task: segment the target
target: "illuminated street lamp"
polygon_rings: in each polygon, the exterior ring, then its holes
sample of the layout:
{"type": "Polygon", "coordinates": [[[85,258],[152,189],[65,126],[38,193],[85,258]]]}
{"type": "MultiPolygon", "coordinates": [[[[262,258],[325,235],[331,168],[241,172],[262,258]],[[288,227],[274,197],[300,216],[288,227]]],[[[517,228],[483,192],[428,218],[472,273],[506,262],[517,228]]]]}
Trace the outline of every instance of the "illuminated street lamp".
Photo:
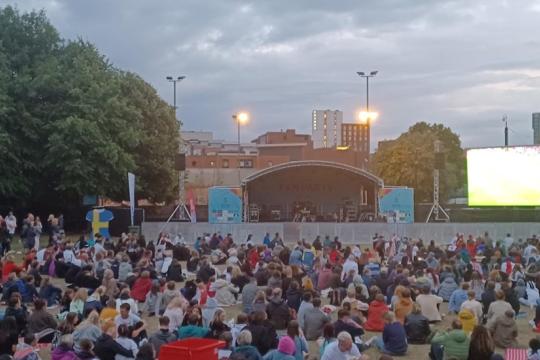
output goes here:
{"type": "Polygon", "coordinates": [[[240,137],[240,129],[241,125],[246,125],[249,121],[249,114],[246,112],[242,112],[232,115],[233,120],[237,123],[238,135],[238,148],[240,153],[240,144],[241,146],[240,137]]]}
{"type": "Polygon", "coordinates": [[[366,79],[366,111],[360,112],[359,116],[359,120],[367,126],[367,147],[366,151],[367,155],[367,158],[369,158],[370,144],[370,125],[371,121],[373,121],[378,117],[378,113],[374,112],[370,112],[369,105],[369,79],[377,75],[379,71],[375,70],[368,73],[366,72],[356,72],[359,76],[366,79]]]}
{"type": "Polygon", "coordinates": [[[358,115],[358,120],[359,118],[360,123],[365,124],[371,124],[371,122],[377,119],[379,114],[377,113],[379,112],[360,111],[358,115]]]}

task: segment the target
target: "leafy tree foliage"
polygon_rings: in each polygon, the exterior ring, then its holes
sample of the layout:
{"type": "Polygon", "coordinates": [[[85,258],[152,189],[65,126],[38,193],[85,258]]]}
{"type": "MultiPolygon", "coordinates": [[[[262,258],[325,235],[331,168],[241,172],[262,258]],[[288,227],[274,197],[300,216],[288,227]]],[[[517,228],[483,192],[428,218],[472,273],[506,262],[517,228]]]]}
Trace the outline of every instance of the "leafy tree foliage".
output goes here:
{"type": "Polygon", "coordinates": [[[427,202],[432,201],[434,160],[434,144],[437,139],[442,142],[441,149],[445,156],[445,169],[440,172],[440,197],[443,201],[463,186],[465,167],[464,155],[459,136],[451,131],[451,129],[440,124],[430,124],[423,122],[418,122],[395,140],[377,150],[372,163],[373,169],[384,181],[387,186],[407,186],[415,189],[415,202],[427,202]]]}
{"type": "Polygon", "coordinates": [[[82,40],[70,41],[62,40],[43,12],[20,13],[12,7],[0,8],[0,150],[3,155],[0,159],[0,201],[26,206],[46,202],[61,204],[79,203],[84,194],[93,194],[119,199],[127,198],[127,171],[134,172],[139,178],[138,189],[144,197],[159,201],[169,198],[175,193],[174,155],[178,148],[179,127],[171,107],[161,100],[154,89],[137,76],[117,69],[91,44],[82,40]]]}

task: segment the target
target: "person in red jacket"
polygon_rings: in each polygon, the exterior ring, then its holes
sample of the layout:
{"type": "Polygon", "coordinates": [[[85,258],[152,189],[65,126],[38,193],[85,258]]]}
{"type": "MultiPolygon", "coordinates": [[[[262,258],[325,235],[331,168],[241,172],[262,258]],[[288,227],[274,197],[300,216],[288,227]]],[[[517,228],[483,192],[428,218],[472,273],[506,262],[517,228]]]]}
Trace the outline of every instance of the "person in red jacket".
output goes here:
{"type": "Polygon", "coordinates": [[[248,262],[251,270],[255,269],[255,267],[257,264],[260,258],[259,254],[258,249],[257,247],[251,247],[251,245],[248,245],[248,262]]]}
{"type": "Polygon", "coordinates": [[[380,293],[376,295],[374,300],[370,303],[368,311],[368,317],[366,322],[364,325],[364,329],[371,331],[383,331],[384,325],[383,315],[390,311],[384,300],[384,296],[380,293]]]}
{"type": "Polygon", "coordinates": [[[152,281],[150,278],[150,273],[147,271],[143,271],[140,277],[135,281],[131,290],[131,297],[139,302],[145,302],[147,293],[151,290],[152,285],[152,281]]]}
{"type": "Polygon", "coordinates": [[[15,264],[14,259],[12,255],[7,255],[4,260],[3,262],[2,271],[2,282],[4,283],[7,281],[9,274],[13,272],[18,273],[22,270],[19,266],[15,264]]]}

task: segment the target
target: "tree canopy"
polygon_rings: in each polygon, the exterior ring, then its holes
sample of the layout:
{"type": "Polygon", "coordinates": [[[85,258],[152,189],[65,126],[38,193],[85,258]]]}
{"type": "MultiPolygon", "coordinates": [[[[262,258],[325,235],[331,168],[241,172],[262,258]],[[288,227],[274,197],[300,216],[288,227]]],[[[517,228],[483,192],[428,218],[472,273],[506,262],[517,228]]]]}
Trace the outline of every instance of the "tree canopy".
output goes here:
{"type": "Polygon", "coordinates": [[[464,185],[465,159],[459,136],[451,131],[451,129],[440,124],[430,124],[423,122],[419,122],[410,127],[407,132],[403,133],[396,139],[388,142],[386,146],[382,146],[376,152],[372,163],[373,171],[384,180],[385,186],[407,186],[415,189],[415,202],[427,202],[432,201],[433,185],[433,172],[435,165],[434,145],[436,140],[442,141],[441,150],[444,154],[445,162],[445,169],[440,171],[440,198],[442,202],[464,185]]]}
{"type": "Polygon", "coordinates": [[[127,171],[136,173],[138,195],[155,201],[171,200],[176,192],[175,187],[174,155],[179,148],[179,124],[176,120],[173,109],[160,98],[154,88],[135,74],[116,69],[91,43],[80,40],[63,40],[42,11],[21,14],[17,9],[8,6],[0,9],[0,154],[0,201],[17,206],[26,206],[46,202],[58,204],[79,203],[85,194],[95,195],[124,200],[127,196],[127,171]]]}

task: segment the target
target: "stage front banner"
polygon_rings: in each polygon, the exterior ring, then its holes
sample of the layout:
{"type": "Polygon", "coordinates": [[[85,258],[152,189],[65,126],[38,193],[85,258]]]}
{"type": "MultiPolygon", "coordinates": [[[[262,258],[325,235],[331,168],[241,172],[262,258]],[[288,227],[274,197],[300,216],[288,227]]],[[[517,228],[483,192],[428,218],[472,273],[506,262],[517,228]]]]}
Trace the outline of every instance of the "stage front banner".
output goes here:
{"type": "Polygon", "coordinates": [[[240,188],[222,187],[213,187],[208,189],[208,201],[209,223],[218,224],[242,223],[242,194],[240,188]]]}
{"type": "Polygon", "coordinates": [[[388,223],[414,223],[414,191],[412,188],[398,187],[386,187],[379,190],[379,213],[386,217],[388,223]]]}

